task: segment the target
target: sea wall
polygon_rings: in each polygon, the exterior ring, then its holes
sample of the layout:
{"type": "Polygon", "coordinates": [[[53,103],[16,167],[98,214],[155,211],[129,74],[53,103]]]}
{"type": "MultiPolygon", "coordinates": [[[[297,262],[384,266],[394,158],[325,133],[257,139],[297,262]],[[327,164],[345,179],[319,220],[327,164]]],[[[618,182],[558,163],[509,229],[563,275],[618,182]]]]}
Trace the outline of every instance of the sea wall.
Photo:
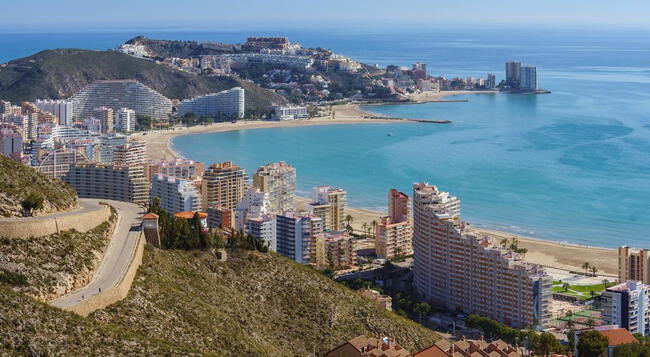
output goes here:
{"type": "Polygon", "coordinates": [[[77,213],[73,211],[62,214],[57,214],[38,217],[0,219],[0,235],[9,238],[18,238],[23,239],[31,237],[39,237],[53,234],[62,231],[74,229],[80,232],[86,232],[93,229],[102,223],[109,220],[111,213],[110,207],[105,204],[97,204],[99,205],[79,209],[77,213]]]}

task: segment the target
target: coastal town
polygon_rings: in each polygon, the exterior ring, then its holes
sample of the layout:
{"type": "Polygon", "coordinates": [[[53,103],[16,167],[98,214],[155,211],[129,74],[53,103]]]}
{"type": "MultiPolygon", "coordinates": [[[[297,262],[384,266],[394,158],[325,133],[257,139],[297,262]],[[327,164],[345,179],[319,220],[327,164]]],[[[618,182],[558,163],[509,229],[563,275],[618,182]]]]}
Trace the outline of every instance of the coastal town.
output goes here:
{"type": "MultiPolygon", "coordinates": [[[[504,80],[498,82],[496,73],[483,78],[431,76],[425,63],[413,63],[411,67],[368,65],[323,48],[306,48],[283,37],[249,37],[242,45],[216,42],[167,41],[136,37],[112,51],[152,64],[203,78],[235,78],[274,98],[272,105],[251,107],[253,91],[238,85],[185,98],[170,98],[134,78],[96,79],[68,98],[38,98],[16,102],[0,99],[0,155],[64,187],[72,188],[80,202],[58,212],[45,212],[44,197],[32,193],[16,208],[0,200],[0,234],[25,238],[18,226],[30,219],[87,210],[109,215],[97,205],[118,206],[117,215],[130,222],[122,237],[135,234],[149,250],[209,250],[226,262],[233,250],[245,248],[263,254],[275,254],[314,270],[380,307],[440,333],[444,339],[411,351],[393,335],[354,335],[336,345],[318,347],[328,356],[479,356],[582,355],[590,340],[601,340],[609,357],[619,347],[642,342],[650,333],[650,255],[646,249],[589,247],[546,241],[477,227],[462,218],[461,198],[453,194],[454,187],[439,187],[420,177],[408,193],[386,186],[386,209],[380,212],[349,206],[347,188],[325,185],[313,187],[310,198],[297,196],[296,187],[301,175],[289,161],[270,162],[250,172],[228,158],[214,162],[200,162],[181,156],[171,147],[171,139],[183,135],[251,129],[352,123],[373,125],[400,122],[427,126],[421,121],[377,116],[363,111],[359,104],[437,102],[458,94],[527,95],[550,93],[537,87],[537,68],[514,61],[505,62],[504,80]]],[[[71,290],[45,302],[85,316],[109,305],[97,302],[121,282],[71,290]]],[[[110,260],[120,276],[130,276],[126,291],[134,279],[138,259],[151,252],[126,239],[123,251],[110,260]]],[[[19,274],[18,264],[0,255],[0,270],[19,274]]],[[[127,293],[108,299],[111,304],[123,300],[127,293]]],[[[20,66],[8,61],[3,68],[20,66]]]]}

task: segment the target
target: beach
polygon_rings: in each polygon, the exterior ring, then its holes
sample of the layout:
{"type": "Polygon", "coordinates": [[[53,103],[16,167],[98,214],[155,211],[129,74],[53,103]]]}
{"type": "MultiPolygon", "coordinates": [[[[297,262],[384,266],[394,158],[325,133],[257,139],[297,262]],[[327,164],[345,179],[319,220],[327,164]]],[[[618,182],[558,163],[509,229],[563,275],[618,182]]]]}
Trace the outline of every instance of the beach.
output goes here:
{"type": "MultiPolygon", "coordinates": [[[[234,123],[216,123],[211,125],[172,129],[132,134],[132,138],[146,142],[149,159],[154,160],[168,160],[182,157],[171,148],[171,139],[177,136],[204,133],[213,133],[240,130],[283,127],[342,124],[366,124],[373,125],[408,121],[403,119],[393,118],[382,118],[370,113],[364,112],[357,104],[343,104],[325,108],[320,112],[323,116],[306,120],[280,121],[241,121],[234,123]]],[[[517,238],[521,247],[528,249],[525,260],[529,262],[564,270],[582,272],[581,266],[586,262],[598,268],[598,274],[612,281],[617,272],[617,253],[615,249],[581,246],[521,236],[510,233],[474,228],[482,233],[492,236],[499,241],[504,238],[517,238]]],[[[350,214],[353,218],[352,226],[359,231],[364,223],[370,224],[377,220],[386,213],[371,210],[349,207],[346,214],[350,214]]],[[[484,93],[477,91],[453,91],[432,93],[422,98],[409,98],[414,101],[440,101],[446,96],[462,94],[479,94],[484,93]]],[[[304,205],[309,200],[305,198],[298,198],[298,206],[304,205]]]]}

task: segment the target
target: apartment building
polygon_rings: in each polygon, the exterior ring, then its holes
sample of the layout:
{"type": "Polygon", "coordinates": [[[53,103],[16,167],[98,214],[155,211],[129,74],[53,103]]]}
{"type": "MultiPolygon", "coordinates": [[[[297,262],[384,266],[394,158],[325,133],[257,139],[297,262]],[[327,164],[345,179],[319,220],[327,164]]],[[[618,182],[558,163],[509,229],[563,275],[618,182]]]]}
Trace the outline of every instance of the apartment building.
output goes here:
{"type": "Polygon", "coordinates": [[[151,183],[150,199],[158,198],[160,201],[160,207],[169,213],[174,213],[184,211],[198,211],[202,209],[201,200],[201,196],[196,182],[182,179],[160,174],[155,174],[151,183]]]}
{"type": "Polygon", "coordinates": [[[650,335],[650,286],[646,285],[639,281],[627,281],[627,282],[606,289],[601,293],[603,310],[602,317],[606,325],[616,325],[627,330],[632,333],[639,333],[643,335],[650,335]]]}
{"type": "Polygon", "coordinates": [[[137,120],[136,114],[134,110],[127,108],[120,108],[115,114],[115,128],[121,131],[128,133],[134,131],[136,126],[137,120]]]}
{"type": "Polygon", "coordinates": [[[71,98],[74,104],[73,109],[73,117],[77,120],[84,120],[93,115],[93,109],[104,106],[110,108],[115,112],[123,108],[129,108],[135,111],[136,115],[142,115],[150,117],[155,120],[167,120],[172,111],[172,102],[168,99],[156,91],[135,80],[99,80],[90,84],[71,98]]]}
{"type": "Polygon", "coordinates": [[[217,163],[212,164],[204,173],[202,185],[203,203],[205,207],[216,207],[223,208],[235,211],[237,203],[241,200],[248,185],[248,177],[244,169],[228,161],[229,162],[217,163]]]}
{"type": "Polygon", "coordinates": [[[147,154],[146,143],[143,141],[130,141],[122,145],[116,147],[114,151],[114,156],[113,163],[120,165],[140,165],[144,166],[147,160],[147,154]]]}
{"type": "Polygon", "coordinates": [[[347,231],[326,231],[321,234],[314,237],[313,241],[312,254],[313,257],[312,262],[319,269],[331,268],[336,270],[349,268],[355,265],[357,261],[356,257],[356,253],[354,249],[354,243],[352,238],[347,231]]]}
{"type": "Polygon", "coordinates": [[[323,220],[323,226],[325,230],[338,231],[343,231],[346,227],[345,219],[346,191],[329,186],[318,186],[313,189],[312,201],[309,205],[310,214],[314,216],[319,217],[323,220]]]}
{"type": "Polygon", "coordinates": [[[245,229],[247,233],[254,237],[259,238],[266,242],[270,250],[277,251],[276,230],[276,217],[272,214],[251,214],[246,216],[245,223],[245,229]]]}
{"type": "Polygon", "coordinates": [[[21,132],[18,128],[13,125],[9,124],[0,124],[0,154],[4,155],[13,159],[15,159],[21,156],[23,152],[23,137],[21,132]]]}
{"type": "Polygon", "coordinates": [[[274,108],[274,119],[282,121],[287,120],[305,119],[309,118],[309,114],[307,108],[303,106],[278,106],[274,108]]]}
{"type": "Polygon", "coordinates": [[[235,230],[245,230],[246,226],[246,220],[248,216],[259,216],[272,213],[270,207],[269,193],[263,192],[256,188],[250,188],[245,191],[243,196],[236,206],[235,213],[235,230]]]}
{"type": "Polygon", "coordinates": [[[645,249],[635,250],[627,246],[623,246],[618,249],[618,282],[633,281],[640,281],[650,286],[650,251],[645,249]]]}
{"type": "Polygon", "coordinates": [[[142,166],[134,166],[103,164],[82,164],[71,167],[66,175],[62,179],[69,184],[76,190],[79,197],[98,198],[108,199],[131,202],[144,205],[149,204],[149,185],[144,174],[144,170],[142,166]]]}
{"type": "Polygon", "coordinates": [[[147,176],[150,182],[154,174],[162,174],[188,180],[194,180],[203,175],[205,168],[203,163],[187,159],[178,159],[172,160],[149,161],[147,164],[147,176]]]}
{"type": "Polygon", "coordinates": [[[276,252],[285,256],[301,264],[308,264],[313,262],[314,239],[322,235],[323,231],[322,219],[305,213],[297,213],[289,211],[282,214],[276,215],[276,252]]]}
{"type": "Polygon", "coordinates": [[[178,114],[181,116],[191,113],[196,116],[206,116],[218,119],[221,118],[229,120],[243,118],[245,113],[245,90],[240,87],[235,87],[221,92],[208,94],[185,100],[180,103],[178,107],[178,114]]]}
{"type": "Polygon", "coordinates": [[[520,83],[520,89],[525,90],[537,90],[537,78],[536,67],[530,66],[521,66],[520,83]]]}
{"type": "Polygon", "coordinates": [[[552,279],[541,266],[525,263],[520,255],[510,249],[503,248],[492,238],[474,231],[468,223],[462,221],[460,217],[460,199],[426,183],[415,183],[413,195],[413,206],[414,286],[427,299],[443,305],[450,309],[485,316],[516,327],[535,326],[544,326],[549,322],[551,315],[549,309],[551,294],[552,279]]]}
{"type": "Polygon", "coordinates": [[[99,120],[100,124],[100,131],[103,133],[110,133],[114,131],[114,126],[115,118],[113,109],[104,106],[93,109],[93,117],[98,120],[99,120]]]}
{"type": "Polygon", "coordinates": [[[386,259],[391,259],[400,256],[410,255],[413,253],[412,238],[412,223],[410,215],[410,200],[409,196],[392,188],[388,194],[388,207],[389,215],[381,218],[375,233],[375,249],[378,257],[386,259]]]}
{"type": "Polygon", "coordinates": [[[40,99],[36,99],[35,105],[42,110],[50,113],[54,115],[58,120],[58,125],[73,126],[73,102],[70,100],[60,100],[40,99]]]}
{"type": "Polygon", "coordinates": [[[268,198],[270,202],[270,213],[279,214],[285,211],[295,211],[296,170],[294,167],[284,162],[277,162],[268,164],[260,167],[253,176],[253,186],[263,192],[268,193],[268,198]]]}
{"type": "Polygon", "coordinates": [[[209,227],[214,228],[220,228],[226,230],[233,229],[233,215],[231,210],[223,208],[215,207],[208,207],[206,211],[208,215],[208,223],[209,227]]]}

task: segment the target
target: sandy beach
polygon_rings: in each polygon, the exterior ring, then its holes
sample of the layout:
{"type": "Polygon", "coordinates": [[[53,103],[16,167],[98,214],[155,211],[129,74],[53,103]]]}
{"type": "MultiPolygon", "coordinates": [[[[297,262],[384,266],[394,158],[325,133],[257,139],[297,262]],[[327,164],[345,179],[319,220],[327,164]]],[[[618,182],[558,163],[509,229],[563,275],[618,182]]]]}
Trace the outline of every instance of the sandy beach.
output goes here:
{"type": "MultiPolygon", "coordinates": [[[[381,124],[409,121],[400,119],[386,118],[381,118],[361,110],[358,104],[345,104],[322,109],[322,117],[300,120],[279,122],[275,121],[242,121],[234,123],[216,123],[211,125],[155,131],[133,134],[131,138],[146,141],[149,159],[154,160],[168,160],[180,157],[171,147],[171,139],[176,136],[201,133],[211,133],[250,129],[284,127],[342,124],[381,124]]],[[[511,239],[515,237],[520,241],[520,246],[528,249],[525,259],[530,262],[564,270],[583,271],[581,267],[583,263],[588,262],[599,269],[599,275],[604,274],[611,282],[613,277],[617,272],[617,251],[612,249],[593,247],[586,247],[520,236],[504,232],[480,229],[484,233],[494,237],[499,240],[506,238],[511,239]]],[[[352,226],[359,231],[364,223],[370,224],[377,220],[386,213],[356,208],[347,208],[348,213],[353,217],[352,226]]],[[[462,94],[473,94],[496,93],[492,91],[448,91],[444,92],[415,94],[408,98],[415,102],[427,102],[440,101],[447,96],[462,94]]],[[[308,202],[308,198],[298,198],[298,207],[308,202]]]]}

